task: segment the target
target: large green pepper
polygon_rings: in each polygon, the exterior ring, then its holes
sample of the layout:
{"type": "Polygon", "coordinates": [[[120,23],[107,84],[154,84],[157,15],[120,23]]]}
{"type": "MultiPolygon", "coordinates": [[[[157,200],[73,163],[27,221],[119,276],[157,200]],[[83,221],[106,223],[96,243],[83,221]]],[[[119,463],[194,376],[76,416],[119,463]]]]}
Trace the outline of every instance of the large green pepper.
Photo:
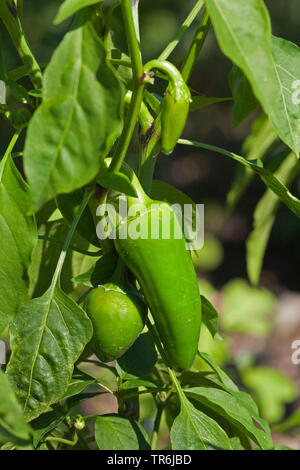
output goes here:
{"type": "Polygon", "coordinates": [[[142,298],[133,285],[126,281],[124,276],[119,274],[124,268],[119,264],[116,271],[110,281],[92,290],[87,299],[86,306],[86,310],[93,324],[94,332],[89,348],[97,355],[101,361],[108,362],[118,358],[124,354],[134,342],[142,331],[147,313],[147,307],[142,298]]]}
{"type": "Polygon", "coordinates": [[[121,257],[137,279],[152,313],[158,333],[163,344],[167,356],[172,365],[185,369],[190,368],[197,352],[201,321],[201,299],[196,276],[189,251],[186,250],[186,244],[180,226],[173,208],[167,203],[152,200],[146,196],[134,175],[138,198],[127,197],[129,208],[138,202],[140,214],[122,220],[117,227],[116,232],[115,246],[121,257]],[[161,229],[157,239],[151,238],[151,226],[157,223],[160,227],[169,220],[172,228],[170,232],[170,239],[164,238],[161,229]],[[148,238],[141,238],[133,239],[130,226],[132,222],[147,234],[148,238]],[[182,237],[176,238],[180,232],[182,237]]]}

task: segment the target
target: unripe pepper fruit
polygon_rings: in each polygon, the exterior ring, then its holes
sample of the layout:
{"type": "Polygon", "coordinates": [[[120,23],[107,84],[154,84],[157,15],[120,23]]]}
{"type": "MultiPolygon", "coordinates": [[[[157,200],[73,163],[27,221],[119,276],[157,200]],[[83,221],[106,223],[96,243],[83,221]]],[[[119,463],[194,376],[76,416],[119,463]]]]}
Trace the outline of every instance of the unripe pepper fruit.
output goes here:
{"type": "Polygon", "coordinates": [[[142,331],[147,313],[147,307],[142,298],[133,285],[129,284],[125,279],[123,263],[119,262],[115,273],[110,281],[92,290],[87,298],[86,305],[86,310],[93,324],[94,332],[90,345],[91,349],[101,361],[108,362],[121,357],[134,342],[142,331]]]}
{"type": "Polygon", "coordinates": [[[122,171],[128,172],[137,190],[138,198],[127,197],[128,205],[138,204],[139,215],[129,217],[117,226],[115,244],[117,250],[119,254],[138,281],[154,319],[157,330],[169,362],[174,366],[183,369],[189,369],[197,353],[201,321],[201,300],[196,275],[189,251],[187,251],[184,237],[176,215],[172,207],[166,203],[152,200],[145,194],[132,170],[123,164],[122,171]],[[164,238],[160,232],[157,238],[151,237],[151,224],[155,224],[161,228],[166,221],[170,221],[171,230],[169,238],[164,238]],[[140,227],[141,231],[146,230],[148,238],[131,238],[130,227],[131,222],[140,227]],[[176,236],[181,233],[181,237],[176,236]]]}

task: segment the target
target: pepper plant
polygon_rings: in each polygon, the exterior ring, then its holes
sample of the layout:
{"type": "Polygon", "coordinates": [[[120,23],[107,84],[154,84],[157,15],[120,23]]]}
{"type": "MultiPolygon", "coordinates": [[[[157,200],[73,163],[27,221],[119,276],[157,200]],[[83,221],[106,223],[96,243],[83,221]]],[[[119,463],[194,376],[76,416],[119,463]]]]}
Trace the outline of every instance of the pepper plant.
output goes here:
{"type": "MultiPolygon", "coordinates": [[[[281,201],[299,218],[300,200],[288,189],[299,174],[300,136],[299,132],[300,52],[296,45],[272,35],[269,15],[263,0],[197,0],[176,34],[159,56],[145,63],[140,43],[138,0],[63,0],[54,20],[55,25],[66,21],[66,32],[47,64],[40,62],[31,49],[22,25],[23,0],[0,0],[0,17],[23,63],[16,69],[7,71],[2,52],[7,45],[0,43],[0,114],[10,125],[6,151],[0,162],[0,334],[10,344],[6,363],[0,372],[0,443],[3,449],[81,449],[120,450],[157,449],[162,430],[169,435],[169,450],[270,450],[274,448],[269,426],[260,416],[257,406],[250,396],[239,388],[205,351],[197,351],[201,318],[213,338],[218,337],[218,314],[210,302],[199,293],[195,271],[183,238],[131,239],[128,233],[116,239],[99,237],[98,222],[105,216],[97,210],[125,199],[129,206],[138,202],[139,212],[130,218],[142,226],[151,214],[161,223],[167,216],[182,230],[172,205],[196,204],[178,189],[152,179],[158,158],[170,159],[175,145],[211,151],[236,161],[240,168],[228,196],[228,206],[233,209],[255,175],[266,185],[266,192],[255,209],[253,230],[247,242],[247,264],[250,281],[257,286],[267,244],[278,207],[281,201]],[[215,32],[220,48],[232,63],[229,80],[232,93],[234,120],[236,125],[256,108],[260,109],[255,128],[244,146],[243,156],[210,144],[181,138],[189,113],[193,120],[193,111],[229,98],[207,97],[187,86],[210,29],[215,32]],[[86,416],[79,414],[87,399],[108,394],[115,396],[119,412],[86,416]],[[187,55],[177,64],[170,63],[170,56],[189,28],[197,24],[187,55]],[[280,139],[286,150],[278,164],[269,166],[262,161],[270,149],[280,139]],[[151,398],[155,410],[150,426],[145,426],[139,417],[144,395],[151,398]],[[122,16],[122,48],[114,44],[113,20],[119,9],[122,16]],[[139,151],[135,171],[126,163],[137,136],[139,151]],[[19,137],[25,141],[22,152],[14,152],[19,137]],[[103,370],[112,376],[109,383],[99,378],[103,370]],[[199,361],[208,365],[209,372],[198,371],[199,361]],[[13,96],[12,106],[6,102],[6,94],[13,96]]],[[[120,234],[121,222],[116,228],[120,234]]]]}

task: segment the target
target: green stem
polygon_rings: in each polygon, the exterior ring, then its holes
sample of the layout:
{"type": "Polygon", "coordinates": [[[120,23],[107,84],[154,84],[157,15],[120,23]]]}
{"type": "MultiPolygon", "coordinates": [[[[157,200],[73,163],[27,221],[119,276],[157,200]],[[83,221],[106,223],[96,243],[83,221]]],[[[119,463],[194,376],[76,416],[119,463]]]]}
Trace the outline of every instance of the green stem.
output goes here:
{"type": "Polygon", "coordinates": [[[23,0],[17,0],[17,13],[19,18],[21,18],[23,13],[23,0]]]}
{"type": "Polygon", "coordinates": [[[119,59],[109,58],[110,63],[114,65],[121,66],[126,66],[124,67],[132,68],[132,66],[131,61],[124,59],[119,59]]]}
{"type": "MultiPolygon", "coordinates": [[[[85,255],[93,257],[98,257],[101,255],[102,251],[93,252],[78,248],[72,245],[69,245],[68,249],[85,255]]],[[[64,242],[54,239],[54,238],[42,235],[38,235],[38,238],[42,240],[50,241],[50,242],[64,246],[64,242]]]]}
{"type": "Polygon", "coordinates": [[[9,33],[22,60],[28,71],[28,73],[35,88],[38,89],[42,87],[42,73],[38,63],[35,58],[28,44],[23,31],[21,23],[17,15],[17,12],[14,13],[14,9],[15,7],[13,2],[5,0],[0,0],[0,17],[9,33]]]}
{"type": "MultiPolygon", "coordinates": [[[[6,79],[10,79],[14,81],[17,81],[22,78],[28,75],[29,75],[27,67],[23,65],[23,66],[18,67],[6,73],[6,79]]],[[[43,69],[48,65],[48,62],[43,62],[39,64],[39,66],[42,70],[43,69]]]]}
{"type": "Polygon", "coordinates": [[[178,70],[171,62],[153,59],[155,60],[148,61],[144,68],[144,73],[148,73],[153,69],[157,69],[165,73],[170,81],[172,82],[175,87],[177,87],[180,82],[181,84],[182,80],[182,76],[180,72],[178,70]]]}
{"type": "Polygon", "coordinates": [[[156,330],[155,326],[153,325],[152,324],[148,317],[147,316],[146,323],[147,327],[159,352],[161,356],[168,368],[170,367],[170,365],[165,352],[162,345],[159,337],[156,330]]]}
{"type": "MultiPolygon", "coordinates": [[[[146,132],[151,126],[153,122],[153,118],[147,107],[144,102],[142,102],[139,114],[139,125],[140,123],[142,133],[146,132]]],[[[130,105],[130,104],[132,97],[132,93],[131,91],[127,91],[124,101],[125,101],[125,104],[130,105]]]]}
{"type": "Polygon", "coordinates": [[[185,20],[182,24],[172,40],[171,41],[166,47],[163,51],[158,58],[160,60],[166,60],[179,43],[183,36],[194,20],[203,6],[203,0],[198,0],[193,8],[185,20]]]}
{"type": "Polygon", "coordinates": [[[138,26],[137,28],[133,13],[133,8],[131,4],[131,0],[121,0],[121,4],[126,34],[133,71],[134,79],[136,86],[140,85],[140,81],[142,77],[143,73],[143,67],[138,36],[138,26]]]}
{"type": "Polygon", "coordinates": [[[139,179],[146,193],[150,195],[153,177],[157,156],[160,151],[160,145],[159,145],[161,129],[161,113],[157,117],[151,130],[152,132],[149,142],[142,146],[142,152],[140,161],[139,174],[139,179]]]}
{"type": "Polygon", "coordinates": [[[117,144],[112,160],[110,171],[118,171],[120,168],[125,157],[135,128],[138,118],[143,97],[144,85],[142,81],[143,75],[143,66],[140,51],[139,42],[137,37],[131,4],[131,0],[122,0],[121,4],[125,28],[133,71],[134,87],[130,104],[129,110],[126,116],[125,122],[122,133],[117,144]]]}
{"type": "Polygon", "coordinates": [[[45,441],[50,441],[57,442],[71,446],[75,446],[76,445],[78,441],[78,437],[76,433],[75,432],[73,440],[69,440],[62,438],[49,436],[45,438],[45,441]]]}
{"type": "Polygon", "coordinates": [[[202,17],[200,21],[188,53],[186,57],[181,71],[183,79],[187,82],[194,68],[199,55],[201,51],[209,30],[211,25],[211,22],[207,10],[205,9],[202,17]]]}
{"type": "Polygon", "coordinates": [[[106,384],[102,382],[99,381],[95,382],[102,388],[103,388],[108,392],[111,394],[115,395],[115,392],[106,384]]]}
{"type": "Polygon", "coordinates": [[[53,277],[52,284],[53,290],[59,281],[60,275],[66,256],[70,243],[75,231],[81,217],[91,197],[95,190],[94,188],[87,191],[86,192],[83,198],[79,208],[74,218],[68,233],[61,252],[55,272],[53,277]]]}
{"type": "Polygon", "coordinates": [[[21,128],[17,130],[16,131],[13,136],[0,163],[0,181],[1,181],[5,165],[7,160],[11,154],[11,153],[16,142],[22,130],[22,128],[21,128]]]}

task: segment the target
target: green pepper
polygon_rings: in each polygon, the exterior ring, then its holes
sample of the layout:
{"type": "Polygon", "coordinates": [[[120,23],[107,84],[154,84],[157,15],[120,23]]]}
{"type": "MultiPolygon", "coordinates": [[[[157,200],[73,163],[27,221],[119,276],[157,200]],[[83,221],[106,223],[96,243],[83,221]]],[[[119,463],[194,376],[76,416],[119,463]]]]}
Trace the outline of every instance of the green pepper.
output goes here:
{"type": "Polygon", "coordinates": [[[190,91],[178,69],[171,62],[165,61],[154,60],[147,63],[145,67],[146,74],[153,68],[159,69],[166,74],[169,80],[169,84],[163,98],[161,114],[161,148],[163,153],[168,154],[172,153],[175,146],[182,133],[188,116],[191,97],[190,91]]]}
{"type": "Polygon", "coordinates": [[[142,331],[147,313],[147,307],[142,298],[133,285],[132,285],[125,279],[124,275],[119,275],[123,268],[119,263],[115,273],[110,281],[92,290],[88,296],[86,303],[86,310],[93,324],[94,332],[90,345],[90,349],[94,352],[101,361],[108,362],[121,357],[129,348],[134,342],[142,331]]]}
{"type": "MultiPolygon", "coordinates": [[[[130,169],[132,177],[138,193],[138,198],[127,197],[129,208],[138,202],[139,214],[123,219],[116,228],[115,246],[120,256],[137,279],[145,297],[155,322],[156,328],[170,363],[176,367],[184,369],[189,369],[197,353],[201,321],[201,300],[195,271],[192,262],[190,254],[186,249],[185,239],[173,208],[167,203],[152,200],[145,194],[132,170],[130,169]],[[140,228],[143,238],[132,237],[130,226],[132,222],[140,228]],[[164,238],[161,227],[170,220],[170,238],[164,238]],[[151,229],[156,226],[160,226],[159,233],[156,233],[157,238],[151,237],[151,229]]],[[[122,171],[128,171],[128,167],[123,164],[122,171]]]]}

